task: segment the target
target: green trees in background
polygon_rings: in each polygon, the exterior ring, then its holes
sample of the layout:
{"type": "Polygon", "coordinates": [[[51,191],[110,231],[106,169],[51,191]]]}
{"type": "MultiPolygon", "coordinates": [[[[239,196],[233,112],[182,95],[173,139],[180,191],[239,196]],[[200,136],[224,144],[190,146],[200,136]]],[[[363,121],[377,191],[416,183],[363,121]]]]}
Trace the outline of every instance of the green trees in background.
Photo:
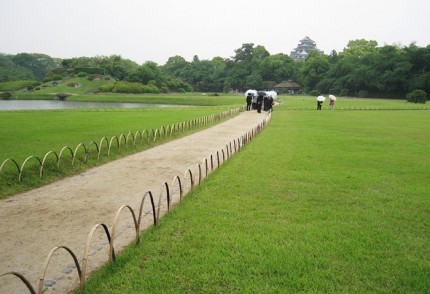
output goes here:
{"type": "Polygon", "coordinates": [[[46,81],[62,79],[72,75],[86,75],[90,78],[95,75],[107,75],[117,82],[117,85],[105,86],[105,90],[133,92],[140,91],[154,93],[197,91],[202,92],[225,92],[237,89],[242,91],[251,88],[260,89],[269,88],[285,80],[293,80],[303,86],[303,92],[308,93],[314,90],[320,93],[328,93],[344,96],[369,97],[393,97],[404,98],[407,93],[418,89],[430,94],[430,46],[420,47],[413,43],[408,46],[386,45],[379,47],[375,40],[351,40],[342,52],[333,51],[328,55],[321,55],[317,52],[311,52],[305,61],[297,61],[282,53],[271,55],[264,46],[245,43],[239,48],[234,50],[234,55],[229,58],[215,57],[210,60],[201,60],[196,54],[190,62],[179,56],[170,57],[163,66],[150,61],[141,65],[117,55],[108,56],[82,57],[66,59],[55,59],[43,54],[34,54],[22,53],[15,55],[0,54],[0,82],[23,80],[31,80],[46,81]]]}

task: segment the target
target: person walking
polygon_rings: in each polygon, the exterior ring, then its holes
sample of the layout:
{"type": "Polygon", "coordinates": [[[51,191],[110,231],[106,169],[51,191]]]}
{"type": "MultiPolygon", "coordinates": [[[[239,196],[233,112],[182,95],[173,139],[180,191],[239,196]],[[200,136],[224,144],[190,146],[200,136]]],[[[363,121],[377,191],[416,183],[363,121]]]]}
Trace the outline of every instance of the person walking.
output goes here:
{"type": "Polygon", "coordinates": [[[330,98],[330,107],[331,111],[334,111],[334,106],[335,100],[332,98],[330,98]]]}
{"type": "Polygon", "coordinates": [[[317,110],[321,110],[323,101],[317,100],[317,110]]]}
{"type": "Polygon", "coordinates": [[[266,111],[268,110],[268,99],[267,94],[265,97],[264,95],[263,102],[263,110],[266,111]]]}
{"type": "Polygon", "coordinates": [[[246,106],[246,111],[250,111],[251,109],[252,98],[252,94],[250,93],[249,93],[246,98],[247,108],[246,106]]]}
{"type": "Polygon", "coordinates": [[[259,94],[257,98],[257,112],[260,113],[261,113],[261,111],[263,100],[263,95],[261,95],[259,94]]]}

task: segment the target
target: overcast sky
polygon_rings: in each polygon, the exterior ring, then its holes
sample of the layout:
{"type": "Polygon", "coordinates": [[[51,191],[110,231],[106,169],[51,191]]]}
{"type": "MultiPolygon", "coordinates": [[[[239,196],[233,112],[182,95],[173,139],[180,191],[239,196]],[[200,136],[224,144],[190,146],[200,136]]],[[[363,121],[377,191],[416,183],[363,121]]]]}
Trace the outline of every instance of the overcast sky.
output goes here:
{"type": "Polygon", "coordinates": [[[118,55],[141,64],[147,61],[154,61],[161,65],[165,64],[169,57],[180,55],[190,62],[195,54],[201,59],[211,59],[217,56],[225,58],[234,56],[234,50],[240,48],[245,42],[263,46],[272,54],[282,53],[289,54],[303,37],[308,36],[316,42],[318,47],[327,54],[334,50],[341,52],[347,45],[348,41],[357,39],[376,40],[380,46],[396,43],[407,46],[413,41],[419,46],[426,46],[430,44],[430,0],[312,0],[304,1],[272,0],[259,1],[251,0],[217,0],[213,1],[197,0],[0,0],[0,53],[15,54],[23,52],[48,54],[52,57],[64,58],[118,55]]]}

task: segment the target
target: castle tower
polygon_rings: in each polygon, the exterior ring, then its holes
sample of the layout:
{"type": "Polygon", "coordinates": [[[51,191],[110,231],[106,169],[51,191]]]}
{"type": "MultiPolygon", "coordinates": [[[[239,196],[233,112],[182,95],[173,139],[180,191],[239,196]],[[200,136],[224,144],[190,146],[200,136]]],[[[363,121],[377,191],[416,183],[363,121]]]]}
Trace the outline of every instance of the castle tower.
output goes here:
{"type": "Polygon", "coordinates": [[[304,61],[312,50],[316,50],[320,55],[324,54],[324,52],[318,49],[316,43],[311,39],[307,36],[306,37],[299,41],[299,43],[297,47],[292,51],[291,50],[290,57],[291,57],[297,60],[302,60],[304,61]]]}

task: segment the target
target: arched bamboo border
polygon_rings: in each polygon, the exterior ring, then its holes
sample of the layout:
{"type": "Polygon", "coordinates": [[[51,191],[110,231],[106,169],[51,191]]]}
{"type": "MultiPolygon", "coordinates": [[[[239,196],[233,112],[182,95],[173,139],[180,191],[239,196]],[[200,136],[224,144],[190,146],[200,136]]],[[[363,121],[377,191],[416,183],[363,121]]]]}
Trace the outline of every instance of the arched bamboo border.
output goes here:
{"type": "MultiPolygon", "coordinates": [[[[163,187],[160,192],[159,198],[158,200],[157,217],[157,224],[159,223],[160,213],[162,200],[163,192],[163,187]]],[[[167,197],[167,211],[170,212],[170,192],[169,187],[166,181],[164,184],[163,184],[166,191],[167,197]]]]}
{"type": "Polygon", "coordinates": [[[199,177],[198,185],[200,186],[202,182],[202,171],[201,164],[197,164],[196,166],[198,167],[199,177]]]}
{"type": "MultiPolygon", "coordinates": [[[[153,222],[154,226],[157,225],[157,216],[156,212],[155,207],[153,196],[151,191],[146,191],[148,192],[145,192],[143,197],[142,198],[140,206],[139,213],[138,222],[139,230],[140,232],[140,228],[143,211],[144,203],[147,196],[149,195],[151,203],[153,215],[153,222]]],[[[139,241],[140,239],[140,233],[139,235],[139,241]]]]}
{"type": "Polygon", "coordinates": [[[75,162],[77,153],[79,148],[82,146],[84,149],[84,160],[85,164],[87,162],[88,152],[86,146],[82,143],[81,143],[77,145],[73,154],[72,165],[73,166],[75,162]]]}
{"type": "Polygon", "coordinates": [[[108,157],[110,157],[111,148],[113,140],[116,139],[116,140],[118,151],[120,150],[120,141],[117,136],[112,136],[109,143],[108,150],[108,157]]]}
{"type": "Polygon", "coordinates": [[[41,177],[39,178],[42,178],[45,164],[45,162],[47,158],[50,154],[54,154],[56,159],[56,163],[58,164],[59,158],[56,152],[54,151],[48,151],[43,158],[43,159],[41,163],[39,176],[41,177]]]}
{"type": "MultiPolygon", "coordinates": [[[[99,150],[99,146],[95,141],[91,141],[88,145],[87,150],[87,160],[88,160],[90,151],[90,147],[93,145],[96,146],[96,150],[98,155],[100,151],[99,150]]],[[[97,159],[99,159],[98,157],[97,159]]]]}
{"type": "MultiPolygon", "coordinates": [[[[108,227],[104,224],[95,224],[91,229],[87,237],[87,239],[83,257],[81,267],[81,290],[84,292],[86,276],[85,278],[86,273],[86,269],[88,261],[88,255],[91,242],[92,239],[94,234],[97,229],[97,228],[101,226],[103,228],[108,240],[109,244],[111,243],[111,238],[108,227]]],[[[116,259],[115,253],[114,249],[111,251],[109,251],[109,260],[114,262],[116,259]]]]}
{"type": "Polygon", "coordinates": [[[22,176],[24,168],[26,164],[29,160],[34,158],[35,159],[39,162],[39,169],[42,164],[42,162],[39,157],[35,156],[32,155],[32,156],[27,157],[22,164],[20,168],[19,176],[18,178],[18,182],[21,182],[22,180],[22,176]]]}
{"type": "Polygon", "coordinates": [[[192,171],[189,168],[186,172],[185,170],[184,178],[184,182],[187,178],[187,175],[190,179],[190,190],[193,191],[194,191],[194,179],[192,171]]]}
{"type": "Polygon", "coordinates": [[[14,159],[9,158],[5,160],[4,160],[1,166],[0,167],[0,172],[1,172],[5,164],[10,161],[15,164],[16,167],[18,171],[18,174],[20,174],[21,170],[20,171],[20,166],[18,164],[14,159]]]}
{"type": "MultiPolygon", "coordinates": [[[[172,190],[173,188],[174,187],[176,182],[178,182],[178,184],[180,195],[179,195],[180,197],[179,202],[181,202],[183,197],[183,189],[181,180],[179,176],[175,176],[172,181],[172,190]]],[[[173,204],[173,194],[174,196],[173,192],[171,196],[172,200],[171,200],[173,204]]]]}
{"type": "Polygon", "coordinates": [[[112,229],[111,234],[111,239],[109,245],[109,254],[110,258],[113,255],[114,249],[113,243],[115,239],[117,226],[120,214],[124,208],[128,208],[128,209],[132,215],[133,220],[135,228],[135,238],[136,244],[139,244],[139,226],[133,209],[128,205],[122,205],[117,211],[113,221],[112,229]]]}
{"type": "Polygon", "coordinates": [[[106,137],[102,137],[102,139],[101,139],[99,144],[98,159],[100,159],[101,149],[102,151],[103,142],[106,142],[106,146],[108,147],[108,151],[107,155],[109,156],[109,142],[107,138],[106,137]]]}
{"type": "Polygon", "coordinates": [[[59,154],[58,164],[57,164],[59,169],[61,161],[62,155],[64,150],[69,150],[71,154],[72,158],[73,161],[74,154],[73,150],[68,146],[64,146],[61,150],[59,154]]]}
{"type": "Polygon", "coordinates": [[[82,278],[81,271],[78,260],[76,256],[73,252],[72,250],[65,246],[57,246],[59,247],[54,247],[50,252],[45,260],[45,261],[42,272],[41,271],[38,286],[38,293],[41,294],[43,293],[43,285],[46,273],[48,266],[53,254],[58,250],[61,249],[65,249],[72,257],[76,266],[80,280],[80,284],[82,288],[82,278]]]}
{"type": "Polygon", "coordinates": [[[21,274],[17,272],[15,272],[11,271],[13,272],[8,272],[1,274],[0,273],[0,277],[4,276],[11,275],[18,277],[24,284],[30,292],[32,294],[36,294],[36,292],[29,281],[21,274]]]}

